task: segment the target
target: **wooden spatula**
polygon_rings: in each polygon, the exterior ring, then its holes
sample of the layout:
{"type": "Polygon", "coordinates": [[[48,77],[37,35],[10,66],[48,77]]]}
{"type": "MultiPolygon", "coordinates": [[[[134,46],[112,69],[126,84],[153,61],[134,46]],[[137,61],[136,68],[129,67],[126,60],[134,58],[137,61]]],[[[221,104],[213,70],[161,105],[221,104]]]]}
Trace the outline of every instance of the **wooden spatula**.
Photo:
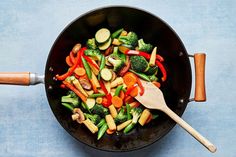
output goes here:
{"type": "Polygon", "coordinates": [[[141,96],[139,95],[135,97],[135,98],[147,108],[152,109],[156,109],[161,111],[165,113],[177,123],[191,135],[196,139],[203,145],[212,153],[216,151],[216,147],[209,141],[199,133],[187,123],[182,119],[166,105],[166,104],[162,91],[150,82],[142,81],[143,87],[144,85],[145,90],[144,94],[141,96]]]}

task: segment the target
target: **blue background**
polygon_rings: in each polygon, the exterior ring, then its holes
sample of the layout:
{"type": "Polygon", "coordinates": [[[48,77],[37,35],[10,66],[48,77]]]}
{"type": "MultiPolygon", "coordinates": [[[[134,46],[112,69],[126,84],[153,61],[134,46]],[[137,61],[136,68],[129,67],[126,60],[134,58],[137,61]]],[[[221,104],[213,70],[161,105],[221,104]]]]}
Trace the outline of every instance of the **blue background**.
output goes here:
{"type": "Polygon", "coordinates": [[[112,153],[95,150],[78,142],[74,139],[59,125],[51,111],[47,101],[43,85],[26,87],[16,86],[0,86],[0,157],[49,157],[53,156],[60,157],[87,157],[91,156],[104,157],[111,156],[115,157],[122,156],[144,156],[149,157],[154,156],[162,157],[173,156],[192,157],[203,156],[234,157],[236,152],[235,150],[236,136],[235,137],[236,127],[235,123],[236,117],[235,111],[236,107],[235,103],[236,91],[235,79],[236,77],[236,17],[236,0],[228,0],[203,0],[193,1],[181,0],[177,1],[167,0],[158,1],[154,0],[135,0],[131,1],[127,0],[111,1],[106,0],[98,1],[72,0],[64,1],[50,0],[46,1],[40,0],[26,0],[22,1],[12,0],[0,0],[0,71],[28,71],[43,74],[48,53],[55,39],[67,24],[80,15],[92,9],[103,6],[120,4],[138,7],[147,10],[160,17],[171,25],[181,38],[190,54],[197,52],[205,52],[207,56],[206,74],[207,96],[208,100],[204,103],[190,102],[184,114],[183,118],[218,147],[218,151],[213,155],[202,146],[178,126],[174,127],[169,134],[153,145],[137,151],[122,153],[112,153]]]}

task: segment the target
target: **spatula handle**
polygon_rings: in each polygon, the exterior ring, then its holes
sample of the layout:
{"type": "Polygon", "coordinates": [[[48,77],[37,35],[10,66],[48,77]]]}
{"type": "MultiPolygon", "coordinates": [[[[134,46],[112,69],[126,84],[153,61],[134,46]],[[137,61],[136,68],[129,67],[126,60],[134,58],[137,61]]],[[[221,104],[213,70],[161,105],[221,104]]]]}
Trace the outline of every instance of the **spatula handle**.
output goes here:
{"type": "Polygon", "coordinates": [[[195,72],[195,95],[194,100],[199,102],[200,101],[206,101],[206,97],[205,84],[205,66],[206,54],[204,53],[197,53],[195,54],[194,55],[195,72]]]}
{"type": "Polygon", "coordinates": [[[198,132],[182,119],[174,112],[170,109],[167,107],[165,107],[162,111],[164,112],[170,117],[184,129],[191,135],[196,139],[203,145],[211,152],[213,153],[215,152],[217,148],[207,139],[204,137],[198,132]]]}

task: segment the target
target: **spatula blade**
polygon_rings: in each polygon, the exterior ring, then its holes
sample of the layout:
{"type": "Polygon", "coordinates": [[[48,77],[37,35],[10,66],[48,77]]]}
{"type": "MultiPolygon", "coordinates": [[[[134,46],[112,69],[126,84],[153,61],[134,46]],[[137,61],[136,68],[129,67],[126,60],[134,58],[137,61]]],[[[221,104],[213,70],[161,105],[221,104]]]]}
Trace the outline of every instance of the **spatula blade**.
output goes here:
{"type": "Polygon", "coordinates": [[[162,91],[153,84],[153,83],[141,80],[141,81],[143,85],[145,90],[143,95],[141,97],[139,94],[135,97],[141,104],[150,109],[161,109],[166,106],[166,101],[165,103],[164,97],[162,91]]]}

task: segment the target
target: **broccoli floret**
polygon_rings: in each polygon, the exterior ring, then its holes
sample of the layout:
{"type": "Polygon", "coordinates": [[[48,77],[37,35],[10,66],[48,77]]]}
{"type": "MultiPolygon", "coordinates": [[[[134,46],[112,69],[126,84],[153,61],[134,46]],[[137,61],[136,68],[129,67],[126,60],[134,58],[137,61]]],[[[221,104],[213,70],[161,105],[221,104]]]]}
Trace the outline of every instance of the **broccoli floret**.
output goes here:
{"type": "Polygon", "coordinates": [[[126,121],[127,119],[127,114],[125,114],[124,108],[121,108],[118,114],[115,119],[115,122],[118,123],[122,123],[126,121]]]}
{"type": "Polygon", "coordinates": [[[86,118],[86,119],[90,119],[95,125],[99,123],[101,119],[101,117],[99,115],[95,114],[91,115],[93,114],[84,113],[84,114],[86,118]]]}
{"type": "Polygon", "coordinates": [[[91,57],[95,60],[99,60],[100,61],[102,57],[102,55],[99,49],[88,49],[84,51],[84,54],[91,57]]]}
{"type": "Polygon", "coordinates": [[[108,109],[104,107],[101,105],[95,104],[93,108],[91,110],[92,113],[95,114],[99,115],[101,117],[105,117],[105,115],[109,114],[109,113],[108,109]]]}
{"type": "Polygon", "coordinates": [[[124,129],[124,133],[127,133],[131,131],[137,123],[140,116],[141,116],[142,110],[141,108],[132,108],[130,114],[131,112],[133,119],[132,117],[132,122],[124,129]]]}
{"type": "Polygon", "coordinates": [[[125,44],[129,45],[136,46],[138,42],[138,38],[137,34],[133,32],[130,32],[126,35],[128,36],[119,36],[118,40],[119,38],[119,42],[120,41],[125,44]]]}
{"type": "Polygon", "coordinates": [[[125,61],[124,63],[123,59],[122,59],[117,55],[119,54],[114,54],[114,53],[110,55],[109,55],[107,59],[109,60],[107,61],[113,65],[113,71],[119,73],[119,72],[125,65],[125,61]]]}
{"type": "Polygon", "coordinates": [[[151,44],[146,44],[143,39],[139,39],[141,40],[138,40],[138,49],[141,51],[147,52],[151,52],[153,47],[151,44]]]}
{"type": "Polygon", "coordinates": [[[97,47],[96,43],[95,38],[90,38],[92,39],[88,39],[86,44],[88,49],[94,49],[94,51],[97,47]]]}
{"type": "Polygon", "coordinates": [[[72,107],[77,107],[78,106],[80,102],[78,97],[73,91],[69,91],[68,94],[69,95],[63,96],[61,98],[61,102],[64,103],[68,103],[72,105],[74,106],[72,107]]]}
{"type": "Polygon", "coordinates": [[[158,67],[156,65],[154,66],[150,66],[146,72],[145,73],[145,74],[150,75],[156,75],[158,71],[158,67]]]}
{"type": "Polygon", "coordinates": [[[130,59],[131,65],[131,69],[132,69],[137,72],[142,72],[140,73],[147,71],[149,67],[149,65],[146,59],[142,56],[131,56],[130,59]]]}

